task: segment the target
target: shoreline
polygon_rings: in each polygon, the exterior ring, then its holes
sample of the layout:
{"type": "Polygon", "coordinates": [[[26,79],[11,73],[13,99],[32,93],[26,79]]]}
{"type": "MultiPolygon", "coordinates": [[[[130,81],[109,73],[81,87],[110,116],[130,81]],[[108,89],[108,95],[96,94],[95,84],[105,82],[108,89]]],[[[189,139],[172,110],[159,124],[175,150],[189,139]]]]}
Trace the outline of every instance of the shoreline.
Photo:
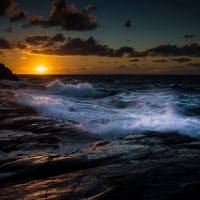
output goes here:
{"type": "Polygon", "coordinates": [[[200,198],[200,194],[199,190],[200,184],[199,178],[200,174],[200,140],[175,133],[163,133],[153,132],[146,134],[134,134],[113,140],[106,140],[93,135],[78,128],[78,124],[65,120],[58,120],[40,116],[32,109],[18,105],[12,102],[12,93],[1,90],[0,95],[0,179],[1,187],[0,192],[2,200],[21,199],[84,199],[92,200],[109,199],[138,199],[150,200],[161,199],[172,200],[179,199],[184,200],[200,198]]]}

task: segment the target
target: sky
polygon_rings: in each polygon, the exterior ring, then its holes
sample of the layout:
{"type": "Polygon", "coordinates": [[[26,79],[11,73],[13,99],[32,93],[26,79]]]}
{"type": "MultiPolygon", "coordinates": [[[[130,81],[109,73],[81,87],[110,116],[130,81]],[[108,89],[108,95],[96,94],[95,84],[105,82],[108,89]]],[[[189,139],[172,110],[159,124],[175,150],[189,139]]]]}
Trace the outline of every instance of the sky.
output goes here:
{"type": "Polygon", "coordinates": [[[43,65],[48,68],[45,73],[52,74],[200,74],[200,28],[199,24],[200,18],[200,0],[122,0],[117,1],[111,0],[107,1],[97,0],[74,0],[70,1],[64,0],[0,0],[0,63],[4,63],[8,67],[18,74],[27,74],[42,73],[35,70],[37,66],[43,65]]]}

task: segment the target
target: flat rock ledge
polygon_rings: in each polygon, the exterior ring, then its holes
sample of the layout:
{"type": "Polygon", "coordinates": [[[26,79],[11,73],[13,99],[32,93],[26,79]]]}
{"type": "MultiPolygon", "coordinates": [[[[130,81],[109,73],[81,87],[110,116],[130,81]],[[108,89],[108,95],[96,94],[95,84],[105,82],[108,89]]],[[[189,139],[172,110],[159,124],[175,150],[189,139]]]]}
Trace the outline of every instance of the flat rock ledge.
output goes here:
{"type": "Polygon", "coordinates": [[[200,200],[200,143],[199,139],[193,138],[175,133],[166,133],[150,132],[142,134],[137,133],[114,140],[107,140],[91,134],[81,129],[80,125],[72,121],[59,120],[38,116],[35,111],[25,107],[19,106],[11,102],[1,100],[4,98],[8,99],[12,97],[12,93],[0,93],[0,200],[7,200],[20,199],[29,200],[33,199],[50,200],[62,200],[66,199],[73,200],[109,200],[113,199],[156,200],[184,200],[189,199],[196,200],[200,200]]]}

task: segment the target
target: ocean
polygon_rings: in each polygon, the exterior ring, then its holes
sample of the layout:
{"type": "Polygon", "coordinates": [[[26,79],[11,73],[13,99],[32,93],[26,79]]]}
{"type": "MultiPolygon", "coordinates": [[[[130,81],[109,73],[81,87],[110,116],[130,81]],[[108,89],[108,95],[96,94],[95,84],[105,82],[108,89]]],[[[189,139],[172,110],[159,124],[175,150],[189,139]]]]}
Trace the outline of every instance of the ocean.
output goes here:
{"type": "Polygon", "coordinates": [[[200,76],[192,76],[184,75],[180,76],[170,75],[45,75],[21,75],[19,82],[11,81],[0,81],[0,86],[6,90],[12,91],[15,95],[14,101],[19,104],[28,106],[34,109],[40,115],[63,120],[68,120],[73,121],[75,125],[93,134],[108,138],[115,138],[132,134],[148,133],[153,131],[160,132],[160,134],[174,132],[195,137],[200,137],[200,76]]]}

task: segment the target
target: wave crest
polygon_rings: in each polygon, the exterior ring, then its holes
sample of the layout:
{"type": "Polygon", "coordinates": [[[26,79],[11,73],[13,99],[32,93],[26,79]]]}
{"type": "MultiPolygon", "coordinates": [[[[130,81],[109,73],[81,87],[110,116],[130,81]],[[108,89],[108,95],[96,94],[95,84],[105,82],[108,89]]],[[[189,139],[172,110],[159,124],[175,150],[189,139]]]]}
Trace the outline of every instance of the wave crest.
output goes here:
{"type": "Polygon", "coordinates": [[[47,89],[50,93],[64,95],[68,96],[81,97],[93,97],[97,95],[97,91],[94,89],[93,85],[92,85],[88,83],[80,83],[76,85],[72,84],[64,84],[59,81],[60,80],[56,80],[47,85],[47,89]]]}

